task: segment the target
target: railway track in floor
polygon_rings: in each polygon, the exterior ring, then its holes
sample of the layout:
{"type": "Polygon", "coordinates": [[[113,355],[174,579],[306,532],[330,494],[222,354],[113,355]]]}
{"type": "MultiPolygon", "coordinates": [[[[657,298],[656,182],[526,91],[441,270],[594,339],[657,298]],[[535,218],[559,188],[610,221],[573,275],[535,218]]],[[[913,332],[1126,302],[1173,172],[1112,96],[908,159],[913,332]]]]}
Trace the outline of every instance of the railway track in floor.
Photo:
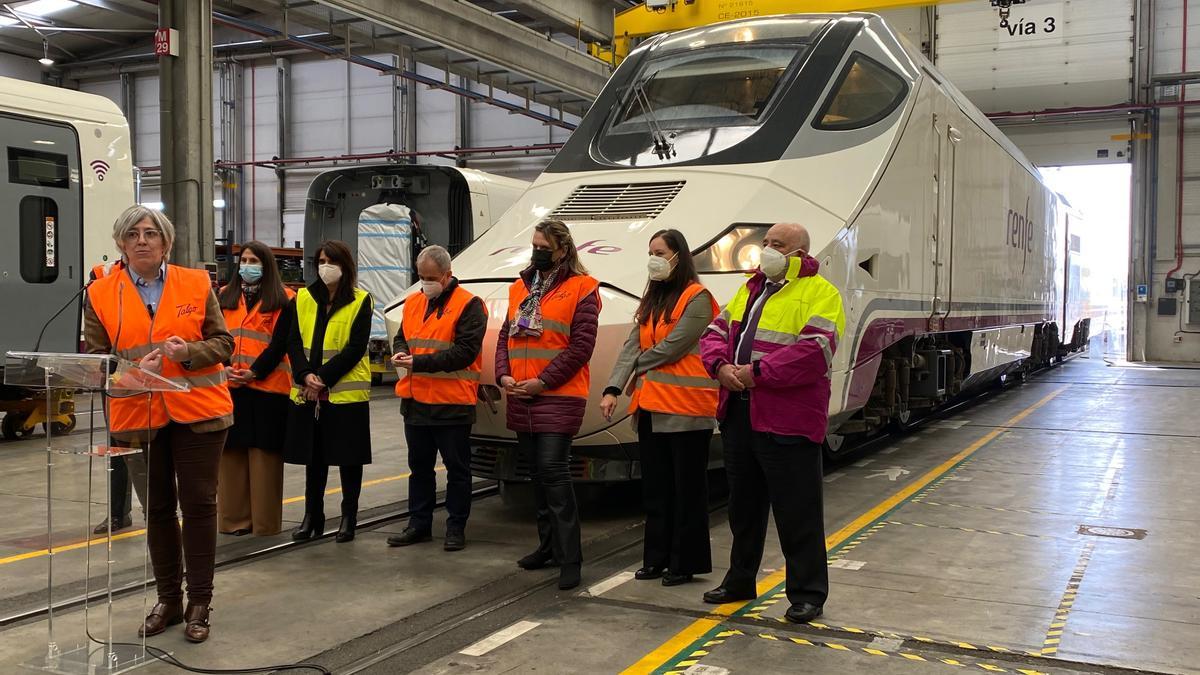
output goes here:
{"type": "MultiPolygon", "coordinates": [[[[1007,383],[980,391],[913,421],[905,429],[892,431],[860,440],[844,448],[833,457],[826,467],[826,472],[839,468],[926,426],[982,404],[994,397],[1017,386],[1022,383],[1007,383]]],[[[333,526],[315,540],[300,542],[287,541],[231,556],[217,561],[216,568],[228,567],[284,553],[332,536],[337,530],[333,526]]],[[[357,524],[360,530],[408,518],[407,501],[396,503],[395,507],[370,516],[357,524]]],[[[0,617],[0,629],[42,618],[50,612],[43,606],[18,611],[0,617]]],[[[78,595],[54,604],[54,612],[72,609],[107,597],[106,591],[78,595]]],[[[481,616],[551,586],[551,580],[526,590],[490,610],[482,611],[481,616]]],[[[123,584],[112,590],[113,598],[123,596],[148,587],[146,581],[136,581],[123,584]]],[[[498,484],[488,482],[472,491],[472,499],[477,500],[499,495],[498,484]]],[[[1059,364],[1031,372],[1029,378],[1034,379],[1043,373],[1053,371],[1059,364]]],[[[444,508],[444,498],[436,504],[437,508],[444,508]]],[[[723,501],[711,510],[716,511],[724,506],[723,501]]],[[[620,551],[613,551],[604,556],[616,555],[620,551]]],[[[623,549],[640,543],[640,539],[623,549]]]]}
{"type": "MultiPolygon", "coordinates": [[[[301,542],[287,541],[236,554],[224,559],[218,559],[215,565],[217,569],[234,566],[260,559],[279,555],[331,537],[336,533],[337,524],[335,520],[318,538],[301,542]]],[[[357,529],[362,530],[393,522],[407,519],[410,514],[407,500],[380,509],[358,523],[357,529]]],[[[0,618],[0,629],[40,619],[50,612],[49,607],[41,606],[11,613],[0,618]]],[[[53,604],[53,612],[58,612],[79,607],[108,598],[108,591],[104,590],[78,595],[53,604]]],[[[150,588],[153,583],[152,579],[124,583],[113,589],[111,594],[114,598],[150,588]]],[[[489,482],[473,488],[472,502],[498,495],[498,487],[495,483],[489,482]]],[[[444,508],[444,496],[436,503],[435,508],[444,508]]]]}

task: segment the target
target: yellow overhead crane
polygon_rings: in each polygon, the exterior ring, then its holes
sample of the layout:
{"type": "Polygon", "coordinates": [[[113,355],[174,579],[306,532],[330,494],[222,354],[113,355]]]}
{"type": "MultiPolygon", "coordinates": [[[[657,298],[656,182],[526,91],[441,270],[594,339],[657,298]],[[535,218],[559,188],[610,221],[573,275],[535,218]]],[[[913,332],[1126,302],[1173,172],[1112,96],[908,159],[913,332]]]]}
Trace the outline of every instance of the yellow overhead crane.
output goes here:
{"type": "MultiPolygon", "coordinates": [[[[793,13],[836,13],[858,11],[874,11],[933,5],[967,0],[650,0],[615,14],[612,45],[589,44],[589,53],[616,66],[632,51],[633,40],[658,34],[738,19],[793,13]]],[[[1002,19],[1006,18],[1008,8],[1013,4],[1023,4],[1026,0],[990,0],[991,5],[999,7],[1002,19]]]]}

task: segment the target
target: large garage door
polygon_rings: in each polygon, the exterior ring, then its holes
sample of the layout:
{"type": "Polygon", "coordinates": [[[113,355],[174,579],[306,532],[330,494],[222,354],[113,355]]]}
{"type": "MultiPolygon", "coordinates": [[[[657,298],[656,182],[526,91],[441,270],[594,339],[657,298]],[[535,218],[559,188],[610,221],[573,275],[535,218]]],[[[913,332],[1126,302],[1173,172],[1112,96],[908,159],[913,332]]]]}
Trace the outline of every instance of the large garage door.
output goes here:
{"type": "MultiPolygon", "coordinates": [[[[937,7],[935,49],[937,66],[985,113],[1030,112],[1066,108],[1095,108],[1131,102],[1132,90],[1133,0],[1032,0],[1013,7],[1007,26],[1001,26],[996,9],[984,0],[946,5],[937,7]]],[[[1085,120],[1052,117],[1009,119],[994,116],[996,123],[1034,163],[1042,166],[1129,162],[1129,121],[1120,114],[1105,119],[1088,116],[1085,120]]]]}
{"type": "Polygon", "coordinates": [[[1129,163],[1131,129],[1128,120],[1113,120],[1058,122],[1031,121],[1014,124],[996,120],[1002,130],[1036,166],[1050,166],[1123,163],[1129,163]]]}
{"type": "Polygon", "coordinates": [[[936,14],[936,65],[985,112],[1042,110],[1048,108],[1098,106],[1131,101],[1133,8],[1131,0],[1033,0],[1013,7],[1007,28],[1000,27],[996,10],[983,0],[939,6],[936,14]]]}

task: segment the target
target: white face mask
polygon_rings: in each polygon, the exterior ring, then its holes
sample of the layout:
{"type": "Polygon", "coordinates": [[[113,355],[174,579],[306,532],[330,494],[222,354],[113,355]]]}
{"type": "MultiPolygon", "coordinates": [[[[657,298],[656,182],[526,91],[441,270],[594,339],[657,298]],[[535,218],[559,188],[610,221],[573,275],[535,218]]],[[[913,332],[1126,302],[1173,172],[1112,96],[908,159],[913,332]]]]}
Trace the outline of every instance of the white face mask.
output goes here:
{"type": "Polygon", "coordinates": [[[420,282],[422,292],[427,298],[431,300],[439,296],[444,290],[443,285],[437,281],[427,281],[423,280],[420,282]]]}
{"type": "Polygon", "coordinates": [[[672,270],[671,263],[677,256],[673,256],[669,259],[651,255],[647,262],[647,266],[650,280],[655,281],[663,281],[669,278],[672,270]]]}
{"type": "Polygon", "coordinates": [[[767,277],[773,279],[777,279],[785,274],[788,268],[788,257],[803,249],[797,249],[785,254],[773,248],[767,247],[762,250],[760,257],[760,268],[767,277]]]}
{"type": "Polygon", "coordinates": [[[338,282],[342,276],[342,270],[338,265],[326,263],[327,264],[320,264],[318,268],[318,274],[322,281],[328,285],[338,282]]]}

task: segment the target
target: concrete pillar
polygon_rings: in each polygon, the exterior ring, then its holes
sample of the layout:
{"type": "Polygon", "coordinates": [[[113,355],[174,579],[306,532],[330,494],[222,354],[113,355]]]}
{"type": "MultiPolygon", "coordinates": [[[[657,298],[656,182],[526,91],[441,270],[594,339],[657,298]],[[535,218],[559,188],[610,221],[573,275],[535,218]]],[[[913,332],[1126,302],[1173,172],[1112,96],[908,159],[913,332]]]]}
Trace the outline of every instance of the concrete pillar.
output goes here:
{"type": "Polygon", "coordinates": [[[162,196],[165,211],[176,225],[176,239],[171,257],[174,263],[194,267],[214,260],[213,173],[212,74],[212,0],[161,0],[159,4],[159,27],[177,29],[180,41],[179,56],[160,56],[160,125],[162,196]]]}

